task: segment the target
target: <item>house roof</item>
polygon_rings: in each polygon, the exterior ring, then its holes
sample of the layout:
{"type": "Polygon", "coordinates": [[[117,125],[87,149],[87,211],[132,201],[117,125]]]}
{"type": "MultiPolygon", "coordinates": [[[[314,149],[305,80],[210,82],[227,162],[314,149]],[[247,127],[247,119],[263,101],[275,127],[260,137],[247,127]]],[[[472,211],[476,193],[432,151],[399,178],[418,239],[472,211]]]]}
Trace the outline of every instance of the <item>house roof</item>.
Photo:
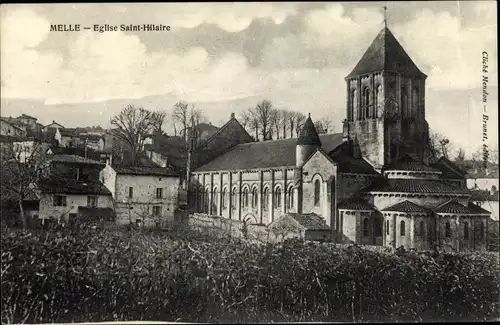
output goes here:
{"type": "Polygon", "coordinates": [[[328,226],[323,218],[313,213],[307,214],[288,213],[286,214],[290,216],[295,220],[302,226],[308,230],[330,230],[330,227],[328,226]]]}
{"type": "Polygon", "coordinates": [[[100,135],[92,134],[85,134],[77,136],[84,141],[86,140],[91,141],[98,141],[104,138],[100,135]]]}
{"type": "Polygon", "coordinates": [[[52,157],[52,161],[55,162],[63,163],[80,164],[95,165],[99,165],[104,166],[104,163],[94,160],[82,157],[77,155],[71,154],[57,154],[52,157]]]}
{"type": "Polygon", "coordinates": [[[36,122],[37,118],[30,116],[26,114],[23,114],[19,117],[22,118],[34,120],[35,120],[36,122]]]}
{"type": "Polygon", "coordinates": [[[119,166],[114,168],[117,174],[128,175],[158,176],[177,177],[180,176],[177,170],[176,170],[171,167],[152,167],[130,166],[119,166]]]}
{"type": "Polygon", "coordinates": [[[75,128],[62,128],[64,129],[60,129],[59,131],[62,137],[63,136],[67,136],[71,137],[79,135],[78,134],[78,130],[75,128]]]}
{"type": "Polygon", "coordinates": [[[370,204],[364,200],[360,198],[350,198],[352,199],[345,200],[339,203],[338,208],[338,209],[349,210],[359,210],[363,211],[370,210],[375,210],[374,206],[370,204]]]}
{"type": "Polygon", "coordinates": [[[439,170],[427,165],[425,165],[410,156],[406,154],[396,161],[391,163],[384,168],[384,170],[401,170],[405,171],[426,172],[439,172],[439,170]]]}
{"type": "Polygon", "coordinates": [[[320,147],[321,147],[321,141],[319,137],[316,129],[313,122],[312,121],[310,115],[309,115],[301,129],[300,134],[297,140],[297,145],[316,145],[320,147]]]}
{"type": "Polygon", "coordinates": [[[57,124],[58,125],[62,128],[64,128],[64,126],[54,121],[52,121],[52,122],[46,125],[45,127],[48,127],[53,124],[57,124]]]}
{"type": "Polygon", "coordinates": [[[426,76],[418,68],[388,28],[384,27],[373,41],[350,74],[346,78],[354,77],[369,73],[381,71],[398,72],[406,76],[426,76]]]}
{"type": "Polygon", "coordinates": [[[52,178],[50,179],[44,179],[40,181],[40,188],[43,193],[49,193],[72,194],[86,194],[107,195],[111,195],[111,192],[99,181],[82,181],[73,179],[57,178],[52,178]]]}
{"type": "MultiPolygon", "coordinates": [[[[272,140],[246,143],[237,145],[224,154],[201,166],[195,171],[233,170],[281,167],[291,167],[296,165],[296,151],[297,139],[291,138],[290,139],[272,140]]],[[[322,144],[322,149],[326,152],[330,152],[342,143],[342,133],[328,134],[318,136],[322,144]]]]}
{"type": "Polygon", "coordinates": [[[20,124],[25,125],[22,123],[16,122],[14,119],[10,118],[8,118],[2,117],[0,120],[3,122],[8,124],[14,128],[15,128],[21,131],[25,131],[17,125],[15,124],[20,124]]]}
{"type": "Polygon", "coordinates": [[[382,179],[382,178],[375,181],[364,191],[369,192],[392,192],[411,193],[434,194],[470,194],[470,192],[466,190],[450,185],[442,183],[442,181],[438,180],[407,179],[382,179]]]}
{"type": "Polygon", "coordinates": [[[407,200],[404,201],[396,204],[389,207],[383,209],[382,211],[393,211],[397,212],[414,213],[425,213],[429,212],[429,209],[425,208],[407,200]]]}

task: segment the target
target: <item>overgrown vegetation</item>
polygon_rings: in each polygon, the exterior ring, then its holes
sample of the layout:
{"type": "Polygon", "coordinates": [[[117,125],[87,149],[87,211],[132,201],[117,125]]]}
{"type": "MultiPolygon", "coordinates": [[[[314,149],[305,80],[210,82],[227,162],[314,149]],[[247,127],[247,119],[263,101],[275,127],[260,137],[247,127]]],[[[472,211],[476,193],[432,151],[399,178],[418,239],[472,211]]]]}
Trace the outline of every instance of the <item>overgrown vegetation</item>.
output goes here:
{"type": "Polygon", "coordinates": [[[152,320],[206,322],[332,321],[482,320],[498,318],[499,273],[498,256],[490,254],[441,254],[398,251],[394,254],[371,252],[358,247],[340,248],[331,245],[288,241],[281,245],[254,245],[207,236],[200,240],[198,234],[188,232],[122,231],[106,229],[61,229],[57,231],[22,231],[2,228],[2,323],[71,322],[121,320],[152,320]]]}

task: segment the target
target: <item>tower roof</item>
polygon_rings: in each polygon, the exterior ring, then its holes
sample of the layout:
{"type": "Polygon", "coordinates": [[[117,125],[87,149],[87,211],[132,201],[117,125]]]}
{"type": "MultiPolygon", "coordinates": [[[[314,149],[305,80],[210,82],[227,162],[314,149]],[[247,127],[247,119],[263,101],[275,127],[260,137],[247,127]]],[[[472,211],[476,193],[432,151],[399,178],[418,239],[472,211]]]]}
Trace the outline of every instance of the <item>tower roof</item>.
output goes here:
{"type": "Polygon", "coordinates": [[[304,124],[300,133],[300,135],[297,141],[297,145],[314,145],[321,146],[322,144],[317,132],[317,131],[311,119],[310,115],[309,115],[304,124]]]}
{"type": "Polygon", "coordinates": [[[427,76],[421,72],[388,28],[384,27],[373,41],[353,70],[346,78],[354,77],[374,72],[383,71],[398,72],[406,76],[427,76]]]}

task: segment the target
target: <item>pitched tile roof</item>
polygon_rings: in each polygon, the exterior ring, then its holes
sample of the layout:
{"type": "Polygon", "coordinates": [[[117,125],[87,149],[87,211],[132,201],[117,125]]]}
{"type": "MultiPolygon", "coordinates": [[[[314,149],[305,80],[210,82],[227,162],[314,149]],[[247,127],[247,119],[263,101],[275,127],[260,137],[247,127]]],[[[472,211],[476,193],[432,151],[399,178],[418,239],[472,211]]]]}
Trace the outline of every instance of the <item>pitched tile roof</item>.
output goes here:
{"type": "Polygon", "coordinates": [[[491,214],[491,212],[482,208],[479,206],[471,202],[468,203],[468,208],[475,213],[480,214],[491,214]]]}
{"type": "Polygon", "coordinates": [[[316,129],[311,119],[310,115],[309,115],[301,129],[300,134],[297,140],[297,145],[316,145],[321,147],[321,141],[319,137],[316,129]]]}
{"type": "Polygon", "coordinates": [[[306,230],[327,230],[331,229],[326,223],[326,221],[321,217],[320,216],[313,213],[307,214],[288,213],[288,215],[295,219],[299,224],[306,228],[306,230]]]}
{"type": "Polygon", "coordinates": [[[407,200],[404,201],[396,204],[389,207],[383,209],[382,211],[393,211],[397,212],[414,213],[425,213],[429,212],[429,209],[425,208],[407,200]]]}
{"type": "Polygon", "coordinates": [[[445,184],[442,181],[436,180],[408,179],[378,179],[364,191],[369,192],[392,192],[411,193],[434,194],[470,194],[470,192],[468,191],[451,185],[445,184]]]}
{"type": "Polygon", "coordinates": [[[455,200],[451,200],[447,202],[438,206],[433,209],[436,213],[444,213],[465,214],[473,214],[482,213],[476,211],[481,211],[476,208],[471,209],[459,203],[455,200]]]}
{"type": "Polygon", "coordinates": [[[464,178],[467,173],[466,172],[461,170],[458,166],[446,158],[445,157],[441,157],[438,161],[431,165],[434,168],[442,172],[441,177],[441,178],[448,179],[460,179],[464,178]]]}
{"type": "Polygon", "coordinates": [[[345,200],[339,203],[338,208],[338,209],[349,210],[359,210],[363,211],[370,210],[375,210],[374,206],[370,204],[364,200],[360,198],[350,198],[352,199],[345,200]]]}
{"type": "MultiPolygon", "coordinates": [[[[247,143],[238,145],[224,154],[201,166],[195,171],[235,170],[280,167],[291,167],[295,166],[296,160],[296,149],[297,139],[292,138],[288,139],[274,140],[247,143]]],[[[326,152],[332,151],[342,143],[342,133],[328,134],[319,136],[322,145],[322,149],[326,152]]]]}
{"type": "Polygon", "coordinates": [[[79,164],[96,165],[100,165],[104,166],[104,163],[94,160],[82,157],[77,155],[71,154],[57,154],[52,157],[52,161],[55,162],[66,163],[79,164]]]}
{"type": "Polygon", "coordinates": [[[50,179],[42,179],[40,182],[40,188],[43,193],[50,193],[73,194],[86,194],[107,195],[111,195],[111,192],[99,181],[81,181],[73,179],[57,178],[52,178],[50,179]]]}
{"type": "Polygon", "coordinates": [[[26,114],[23,114],[19,117],[22,118],[34,120],[37,120],[37,118],[30,116],[26,114]]]}
{"type": "Polygon", "coordinates": [[[382,71],[398,72],[408,76],[426,76],[418,68],[388,28],[384,27],[380,32],[368,48],[360,60],[350,74],[346,78],[353,77],[373,72],[382,71]]]}
{"type": "Polygon", "coordinates": [[[425,165],[408,155],[403,155],[401,158],[385,167],[384,170],[401,170],[405,171],[426,172],[438,172],[440,171],[430,166],[425,165]]]}

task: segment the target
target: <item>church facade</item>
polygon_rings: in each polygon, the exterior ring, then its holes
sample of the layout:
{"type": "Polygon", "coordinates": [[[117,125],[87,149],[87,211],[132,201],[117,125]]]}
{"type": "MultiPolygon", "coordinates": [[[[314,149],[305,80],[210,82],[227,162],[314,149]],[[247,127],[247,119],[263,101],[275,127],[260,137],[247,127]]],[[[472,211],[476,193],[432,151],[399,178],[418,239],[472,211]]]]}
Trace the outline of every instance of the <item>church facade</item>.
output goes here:
{"type": "Polygon", "coordinates": [[[450,251],[485,250],[489,212],[472,203],[465,182],[465,174],[446,158],[430,161],[427,143],[429,128],[425,118],[425,87],[426,75],[419,70],[386,26],[377,36],[350,74],[346,77],[347,93],[346,118],[342,133],[318,135],[310,115],[307,119],[298,138],[255,142],[232,114],[230,120],[201,146],[191,151],[188,171],[189,179],[189,204],[191,211],[259,224],[268,225],[288,214],[307,216],[312,213],[321,217],[335,242],[426,249],[436,248],[450,251]]]}

